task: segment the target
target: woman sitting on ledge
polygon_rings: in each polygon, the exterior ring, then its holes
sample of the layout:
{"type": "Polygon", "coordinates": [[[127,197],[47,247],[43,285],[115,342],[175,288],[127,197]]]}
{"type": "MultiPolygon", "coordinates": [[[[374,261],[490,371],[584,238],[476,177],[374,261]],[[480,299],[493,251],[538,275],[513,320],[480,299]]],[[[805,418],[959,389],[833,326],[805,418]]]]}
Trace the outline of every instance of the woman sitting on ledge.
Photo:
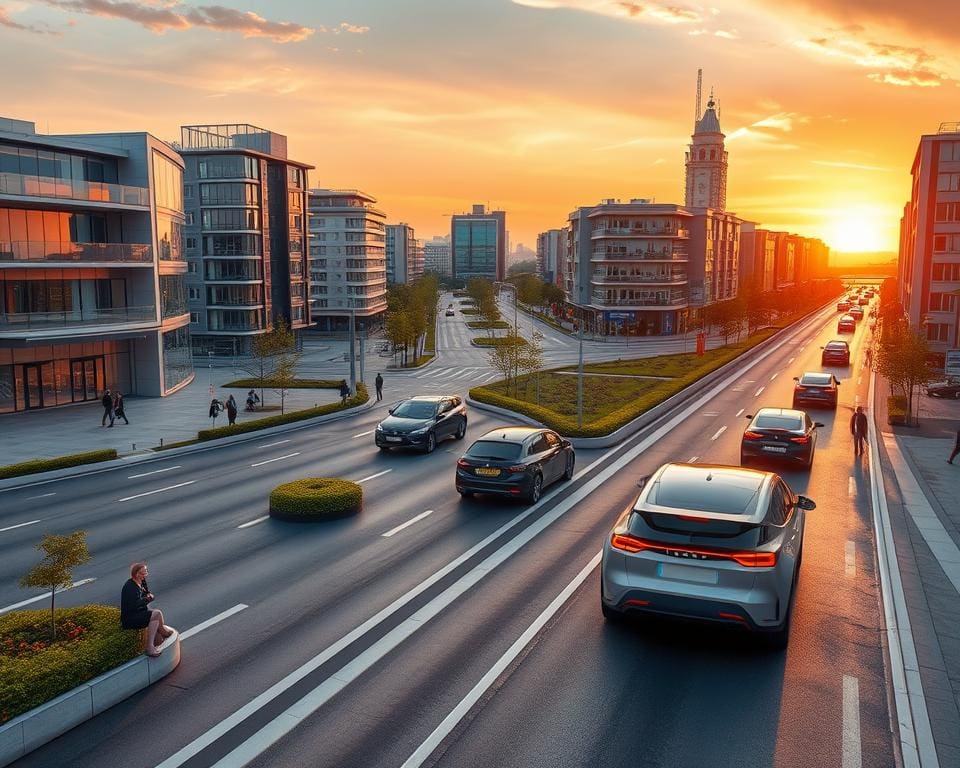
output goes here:
{"type": "Polygon", "coordinates": [[[158,649],[166,638],[173,634],[173,629],[164,625],[162,611],[148,609],[147,606],[154,598],[146,582],[148,571],[146,564],[138,561],[131,566],[131,578],[126,581],[122,589],[121,598],[121,626],[126,629],[140,629],[147,628],[146,654],[153,657],[161,655],[158,649]]]}

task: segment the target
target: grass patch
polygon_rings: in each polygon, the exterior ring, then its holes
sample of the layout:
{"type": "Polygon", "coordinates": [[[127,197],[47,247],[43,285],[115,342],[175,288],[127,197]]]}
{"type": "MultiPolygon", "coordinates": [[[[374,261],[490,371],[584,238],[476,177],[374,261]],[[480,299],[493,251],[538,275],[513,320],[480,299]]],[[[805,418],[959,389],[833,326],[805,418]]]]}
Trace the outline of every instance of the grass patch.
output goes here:
{"type": "Polygon", "coordinates": [[[111,460],[117,458],[117,453],[115,449],[102,449],[99,450],[46,459],[36,459],[10,465],[0,466],[0,479],[10,478],[30,474],[77,466],[111,460]]]}
{"type": "Polygon", "coordinates": [[[480,310],[473,308],[463,308],[459,310],[461,314],[467,316],[475,316],[480,314],[480,310]]]}
{"type": "Polygon", "coordinates": [[[467,327],[474,329],[508,329],[512,326],[508,322],[502,321],[470,321],[466,323],[467,327]]]}
{"type": "MultiPolygon", "coordinates": [[[[323,380],[301,379],[294,379],[286,385],[286,389],[338,389],[342,380],[323,380]]],[[[280,383],[272,379],[266,379],[262,382],[258,379],[245,378],[237,380],[221,385],[222,388],[257,389],[276,388],[280,388],[280,383]]]]}

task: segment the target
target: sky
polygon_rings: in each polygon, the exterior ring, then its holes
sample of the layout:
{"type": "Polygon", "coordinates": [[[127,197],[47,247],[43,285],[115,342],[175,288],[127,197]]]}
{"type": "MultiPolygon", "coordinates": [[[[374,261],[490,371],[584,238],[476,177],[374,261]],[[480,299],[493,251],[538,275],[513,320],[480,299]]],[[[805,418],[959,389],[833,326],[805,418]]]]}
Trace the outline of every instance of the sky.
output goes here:
{"type": "Polygon", "coordinates": [[[449,232],[449,216],[480,202],[506,211],[512,243],[533,247],[539,231],[565,226],[570,211],[606,198],[648,198],[683,203],[684,155],[693,127],[697,69],[702,68],[705,95],[714,90],[729,154],[727,207],[747,220],[825,240],[836,251],[896,251],[900,216],[910,193],[910,170],[920,135],[936,133],[941,122],[960,121],[960,45],[955,0],[721,0],[704,4],[672,0],[247,0],[223,6],[165,0],[0,0],[0,116],[35,121],[39,132],[145,131],[175,141],[183,124],[247,122],[287,135],[290,158],[312,164],[311,187],[359,188],[377,197],[390,222],[410,222],[420,238],[449,232]]]}

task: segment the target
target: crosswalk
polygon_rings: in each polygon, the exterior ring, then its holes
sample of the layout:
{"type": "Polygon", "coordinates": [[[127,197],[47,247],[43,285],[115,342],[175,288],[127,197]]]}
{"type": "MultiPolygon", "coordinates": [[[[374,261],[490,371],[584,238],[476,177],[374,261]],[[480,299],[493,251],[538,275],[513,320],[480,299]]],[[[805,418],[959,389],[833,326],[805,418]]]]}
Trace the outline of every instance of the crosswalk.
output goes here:
{"type": "Polygon", "coordinates": [[[487,366],[465,367],[461,366],[453,367],[442,367],[430,366],[422,370],[410,373],[407,377],[420,380],[423,385],[428,387],[435,386],[444,386],[453,381],[464,383],[481,384],[494,380],[502,376],[487,366]]]}

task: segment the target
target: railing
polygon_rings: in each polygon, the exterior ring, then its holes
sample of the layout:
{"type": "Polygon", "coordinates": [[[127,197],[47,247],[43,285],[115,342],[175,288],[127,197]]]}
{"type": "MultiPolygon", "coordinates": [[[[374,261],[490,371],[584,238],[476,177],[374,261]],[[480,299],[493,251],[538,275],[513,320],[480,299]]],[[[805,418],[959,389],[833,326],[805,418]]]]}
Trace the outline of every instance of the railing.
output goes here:
{"type": "Polygon", "coordinates": [[[607,299],[601,296],[594,295],[592,299],[592,303],[599,308],[612,306],[625,307],[669,307],[682,306],[688,304],[688,299],[684,297],[667,299],[607,299]]]}
{"type": "Polygon", "coordinates": [[[153,259],[152,247],[147,244],[101,243],[84,243],[49,241],[20,241],[6,242],[0,241],[0,262],[48,262],[52,261],[89,262],[152,263],[153,259]]]}
{"type": "Polygon", "coordinates": [[[593,277],[593,281],[599,283],[613,282],[636,283],[686,283],[689,278],[685,275],[612,275],[594,273],[593,277]]]}
{"type": "Polygon", "coordinates": [[[688,254],[664,249],[666,250],[648,250],[642,251],[620,252],[593,251],[592,256],[592,261],[608,261],[612,260],[623,261],[665,260],[672,261],[689,261],[688,254]]]}
{"type": "Polygon", "coordinates": [[[93,181],[77,181],[41,176],[6,173],[0,173],[0,194],[57,198],[141,206],[150,206],[149,192],[147,188],[93,181]]]}
{"type": "Polygon", "coordinates": [[[85,309],[57,312],[5,313],[0,314],[0,331],[30,328],[41,328],[76,326],[105,325],[148,322],[156,320],[156,308],[152,306],[136,306],[130,307],[85,309]]]}
{"type": "Polygon", "coordinates": [[[668,236],[680,238],[685,238],[689,236],[689,230],[681,228],[671,227],[648,227],[644,228],[622,227],[599,227],[591,231],[591,237],[604,236],[624,236],[637,237],[650,236],[657,237],[668,236]]]}

